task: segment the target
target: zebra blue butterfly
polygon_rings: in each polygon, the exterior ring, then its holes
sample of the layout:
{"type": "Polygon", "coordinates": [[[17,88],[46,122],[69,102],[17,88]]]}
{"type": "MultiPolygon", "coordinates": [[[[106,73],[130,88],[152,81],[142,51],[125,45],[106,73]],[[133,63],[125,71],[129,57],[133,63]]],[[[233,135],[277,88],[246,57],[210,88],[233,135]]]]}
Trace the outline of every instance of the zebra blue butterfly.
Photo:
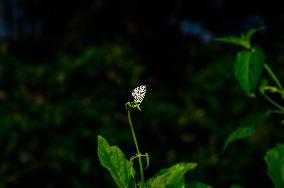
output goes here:
{"type": "Polygon", "coordinates": [[[139,103],[141,103],[143,100],[145,96],[146,92],[147,85],[146,87],[146,85],[143,85],[139,86],[134,89],[133,88],[132,95],[133,96],[135,101],[139,103]]]}

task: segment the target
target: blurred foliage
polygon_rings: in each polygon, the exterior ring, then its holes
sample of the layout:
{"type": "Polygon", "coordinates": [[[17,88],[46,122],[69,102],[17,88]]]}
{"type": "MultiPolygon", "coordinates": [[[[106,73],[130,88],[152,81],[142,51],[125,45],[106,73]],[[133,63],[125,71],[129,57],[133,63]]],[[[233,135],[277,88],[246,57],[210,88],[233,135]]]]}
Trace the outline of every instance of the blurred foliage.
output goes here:
{"type": "Polygon", "coordinates": [[[284,153],[284,145],[282,144],[277,144],[275,147],[267,151],[265,158],[264,158],[268,166],[268,170],[267,172],[268,176],[272,179],[275,188],[280,188],[284,186],[283,173],[284,173],[283,170],[284,165],[283,161],[284,153]]]}
{"type": "Polygon", "coordinates": [[[48,185],[57,182],[50,177],[59,178],[62,184],[76,184],[80,187],[80,182],[87,184],[84,178],[91,177],[97,181],[100,181],[96,177],[99,172],[94,170],[96,166],[96,152],[97,132],[100,128],[113,134],[121,129],[121,123],[124,119],[123,111],[125,98],[129,84],[135,85],[143,70],[141,66],[135,64],[128,47],[116,44],[87,49],[77,57],[70,57],[63,55],[54,62],[31,64],[19,62],[18,60],[3,53],[1,57],[0,72],[1,125],[0,138],[1,157],[0,170],[1,181],[9,185],[20,184],[32,185],[36,182],[29,182],[36,173],[43,182],[37,181],[38,187],[42,187],[41,183],[48,185]],[[118,98],[123,99],[118,102],[118,98]]]}
{"type": "MultiPolygon", "coordinates": [[[[220,46],[207,46],[187,47],[185,62],[169,67],[176,70],[178,74],[168,76],[167,79],[155,81],[151,65],[143,63],[142,58],[127,42],[119,41],[82,49],[80,54],[67,55],[63,53],[53,60],[42,62],[24,62],[8,54],[5,45],[1,43],[0,70],[0,120],[1,124],[0,133],[0,182],[2,187],[15,187],[19,186],[40,187],[109,187],[113,185],[107,171],[99,165],[96,148],[98,134],[102,135],[112,144],[118,145],[126,154],[126,158],[132,156],[134,152],[124,103],[131,100],[131,92],[133,88],[141,84],[148,84],[148,89],[145,101],[141,106],[142,112],[134,113],[133,119],[142,153],[147,152],[150,156],[150,167],[146,171],[147,178],[157,173],[162,167],[169,166],[182,161],[190,161],[198,163],[196,170],[188,175],[190,179],[199,181],[215,187],[228,187],[234,183],[248,187],[260,184],[272,185],[269,178],[265,176],[266,169],[258,164],[262,159],[267,148],[274,143],[269,133],[274,131],[273,126],[264,126],[252,137],[235,143],[222,154],[222,148],[226,138],[238,125],[242,119],[247,119],[248,115],[262,111],[266,105],[261,102],[261,97],[247,98],[242,92],[234,78],[232,63],[234,56],[230,51],[226,50],[220,54],[220,46]],[[257,180],[253,181],[248,176],[253,173],[257,180]],[[204,60],[204,56],[209,59],[204,60]]],[[[276,131],[279,138],[284,130],[276,131]]],[[[160,67],[159,72],[165,71],[160,67]]]]}
{"type": "MultiPolygon", "coordinates": [[[[4,1],[0,3],[3,11],[1,23],[7,38],[1,38],[0,49],[0,187],[65,187],[86,188],[91,187],[102,188],[114,186],[107,171],[99,164],[96,150],[98,134],[104,136],[111,145],[117,145],[126,153],[126,158],[132,156],[134,151],[124,104],[130,100],[132,88],[145,83],[148,87],[146,98],[141,106],[142,112],[133,113],[133,121],[142,153],[147,152],[150,156],[150,166],[146,171],[146,178],[152,177],[162,168],[184,161],[198,162],[196,169],[187,175],[192,187],[207,187],[207,184],[217,188],[238,187],[272,187],[273,183],[265,173],[267,169],[263,157],[268,149],[275,146],[275,142],[284,142],[284,127],[279,125],[282,119],[276,114],[267,120],[266,124],[256,129],[255,125],[244,131],[247,136],[256,131],[251,137],[231,143],[223,154],[223,147],[227,138],[243,122],[249,122],[252,114],[258,115],[269,106],[260,95],[250,99],[244,95],[235,78],[232,64],[236,54],[227,48],[210,43],[213,37],[220,34],[239,34],[240,30],[247,29],[253,25],[268,28],[261,35],[261,39],[255,38],[266,53],[266,58],[280,80],[284,80],[283,67],[284,19],[280,3],[237,1],[229,3],[217,0],[208,2],[200,1],[108,1],[94,0],[80,1],[26,0],[4,1]]],[[[251,46],[247,41],[256,30],[237,39],[229,37],[224,40],[247,48],[251,46]]],[[[240,139],[237,133],[232,140],[240,139]]]]}

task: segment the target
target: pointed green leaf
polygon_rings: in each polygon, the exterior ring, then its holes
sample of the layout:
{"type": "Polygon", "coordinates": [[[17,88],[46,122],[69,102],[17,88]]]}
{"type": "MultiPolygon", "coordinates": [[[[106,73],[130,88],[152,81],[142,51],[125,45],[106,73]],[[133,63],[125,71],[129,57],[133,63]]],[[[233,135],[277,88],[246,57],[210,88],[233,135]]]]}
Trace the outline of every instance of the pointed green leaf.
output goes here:
{"type": "Polygon", "coordinates": [[[274,184],[274,187],[277,188],[283,188],[284,186],[284,145],[282,144],[277,144],[275,147],[267,151],[266,155],[264,159],[265,160],[267,165],[268,165],[268,169],[267,173],[269,177],[270,177],[274,184]]]}
{"type": "Polygon", "coordinates": [[[224,42],[233,44],[238,45],[239,45],[245,48],[250,49],[250,41],[243,37],[239,37],[229,36],[227,37],[225,37],[217,38],[216,41],[224,42]]]}
{"type": "Polygon", "coordinates": [[[253,28],[251,29],[246,33],[244,37],[245,37],[247,41],[250,41],[252,36],[257,32],[261,30],[263,30],[263,28],[253,28]]]}
{"type": "Polygon", "coordinates": [[[127,160],[126,159],[122,151],[116,146],[110,146],[106,140],[106,139],[101,136],[98,136],[98,156],[101,164],[106,168],[107,168],[119,188],[130,188],[134,187],[134,180],[131,174],[131,170],[132,166],[131,166],[129,161],[127,160]]]}
{"type": "Polygon", "coordinates": [[[200,182],[193,182],[188,184],[187,183],[186,188],[213,188],[213,187],[200,182]]]}
{"type": "Polygon", "coordinates": [[[197,165],[196,163],[179,163],[167,169],[163,169],[157,174],[153,177],[147,181],[147,186],[151,188],[169,188],[167,187],[174,188],[185,188],[184,175],[187,171],[194,169],[197,165]]]}
{"type": "Polygon", "coordinates": [[[239,185],[233,184],[235,185],[231,185],[230,188],[244,188],[244,187],[239,185]]]}
{"type": "Polygon", "coordinates": [[[259,48],[255,48],[251,51],[240,51],[237,56],[237,60],[234,65],[234,69],[235,75],[239,83],[243,90],[247,95],[252,94],[254,93],[262,74],[264,65],[264,56],[262,50],[259,48]]]}
{"type": "Polygon", "coordinates": [[[258,127],[264,124],[264,123],[266,119],[266,111],[250,116],[249,118],[240,123],[240,125],[235,131],[230,134],[225,143],[223,149],[223,151],[225,151],[229,144],[237,140],[245,138],[254,134],[258,127]]]}
{"type": "Polygon", "coordinates": [[[258,31],[262,30],[262,28],[254,28],[250,29],[247,33],[243,34],[242,32],[240,37],[231,36],[225,37],[223,37],[217,38],[216,41],[224,42],[233,44],[242,46],[243,47],[247,49],[251,49],[251,37],[258,31]]]}

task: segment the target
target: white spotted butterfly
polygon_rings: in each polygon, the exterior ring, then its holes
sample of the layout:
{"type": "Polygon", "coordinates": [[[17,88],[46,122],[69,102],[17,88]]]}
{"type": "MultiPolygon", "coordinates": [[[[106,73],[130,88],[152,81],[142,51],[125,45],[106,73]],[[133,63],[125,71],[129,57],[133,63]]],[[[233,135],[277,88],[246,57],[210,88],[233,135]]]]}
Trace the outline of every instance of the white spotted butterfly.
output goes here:
{"type": "Polygon", "coordinates": [[[141,103],[143,100],[145,96],[146,92],[147,85],[146,87],[146,85],[143,85],[139,86],[134,89],[133,88],[132,95],[133,96],[135,101],[139,103],[141,103]]]}

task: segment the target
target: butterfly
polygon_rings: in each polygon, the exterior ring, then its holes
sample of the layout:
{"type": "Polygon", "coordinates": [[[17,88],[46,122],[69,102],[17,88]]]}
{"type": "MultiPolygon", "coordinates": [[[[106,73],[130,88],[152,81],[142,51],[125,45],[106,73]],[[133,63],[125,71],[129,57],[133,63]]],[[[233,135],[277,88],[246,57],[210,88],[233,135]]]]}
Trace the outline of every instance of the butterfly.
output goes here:
{"type": "Polygon", "coordinates": [[[146,92],[147,85],[146,87],[146,85],[143,85],[139,86],[134,89],[133,88],[132,95],[133,96],[135,101],[139,103],[141,103],[143,100],[145,96],[146,92]]]}

